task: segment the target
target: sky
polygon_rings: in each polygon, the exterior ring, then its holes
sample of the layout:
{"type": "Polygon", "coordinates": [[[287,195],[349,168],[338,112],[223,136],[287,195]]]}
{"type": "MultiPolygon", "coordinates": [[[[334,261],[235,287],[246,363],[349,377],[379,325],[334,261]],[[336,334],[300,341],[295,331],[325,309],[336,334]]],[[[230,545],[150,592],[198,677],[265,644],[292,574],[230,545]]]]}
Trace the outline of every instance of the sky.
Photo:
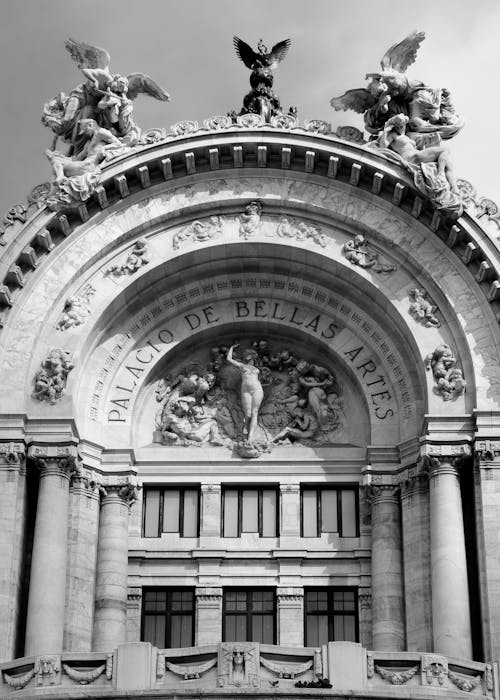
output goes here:
{"type": "Polygon", "coordinates": [[[67,37],[105,48],[111,55],[111,71],[123,74],[139,71],[148,74],[173,96],[171,102],[163,103],[142,95],[135,102],[134,115],[142,129],[158,126],[167,127],[183,119],[198,120],[239,108],[249,87],[249,70],[237,59],[231,41],[235,34],[255,48],[260,37],[269,47],[288,37],[292,43],[288,55],[275,72],[275,89],[284,108],[297,105],[299,119],[323,118],[335,128],[340,125],[362,126],[362,117],[352,112],[334,112],[329,100],[348,89],[366,86],[365,73],[377,71],[385,50],[415,29],[427,33],[415,63],[407,70],[408,77],[451,90],[456,111],[466,119],[464,130],[448,143],[457,175],[471,182],[479,194],[500,202],[500,149],[497,132],[500,97],[498,70],[500,66],[500,2],[496,0],[251,0],[9,0],[0,0],[0,126],[0,156],[2,160],[0,188],[0,220],[7,209],[25,198],[34,186],[51,178],[51,170],[43,151],[51,145],[52,134],[40,121],[43,104],[62,91],[67,92],[83,81],[78,69],[63,46],[67,37]]]}

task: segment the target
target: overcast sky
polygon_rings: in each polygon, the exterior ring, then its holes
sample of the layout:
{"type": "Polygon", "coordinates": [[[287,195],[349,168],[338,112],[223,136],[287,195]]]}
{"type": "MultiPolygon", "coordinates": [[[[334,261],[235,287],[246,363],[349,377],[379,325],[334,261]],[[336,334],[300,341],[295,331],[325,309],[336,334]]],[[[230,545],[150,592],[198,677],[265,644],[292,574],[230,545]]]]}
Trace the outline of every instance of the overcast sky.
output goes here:
{"type": "Polygon", "coordinates": [[[329,100],[348,89],[365,86],[364,73],[376,71],[384,51],[416,28],[427,33],[415,64],[409,68],[408,75],[435,87],[447,87],[452,93],[457,112],[466,119],[466,127],[449,143],[458,176],[471,181],[479,193],[500,203],[500,147],[498,143],[500,43],[500,1],[491,0],[136,0],[0,0],[1,112],[0,151],[2,158],[0,197],[0,219],[9,206],[24,199],[33,186],[50,178],[50,168],[43,151],[51,144],[52,133],[39,122],[43,104],[61,91],[68,92],[83,79],[63,45],[67,36],[106,48],[111,55],[111,71],[125,74],[136,71],[148,73],[173,96],[169,104],[141,96],[135,103],[136,120],[142,128],[170,125],[182,119],[199,120],[239,107],[248,88],[249,72],[236,57],[231,43],[234,33],[255,47],[261,36],[268,47],[289,36],[293,44],[286,59],[276,71],[275,88],[284,107],[297,105],[300,119],[318,118],[330,121],[334,127],[343,124],[361,125],[361,118],[351,112],[333,112],[329,100]]]}

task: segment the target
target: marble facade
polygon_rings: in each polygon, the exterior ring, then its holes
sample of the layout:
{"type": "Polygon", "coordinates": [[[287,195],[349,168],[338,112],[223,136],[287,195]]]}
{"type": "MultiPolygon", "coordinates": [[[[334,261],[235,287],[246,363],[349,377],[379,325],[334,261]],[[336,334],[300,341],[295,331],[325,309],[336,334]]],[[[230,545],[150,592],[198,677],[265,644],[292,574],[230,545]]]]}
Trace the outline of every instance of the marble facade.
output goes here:
{"type": "Polygon", "coordinates": [[[286,694],[301,663],[304,683],[328,677],[336,690],[424,696],[464,692],[498,698],[497,661],[500,657],[500,563],[496,551],[499,534],[500,366],[498,335],[500,250],[490,227],[467,210],[458,220],[437,212],[401,167],[357,144],[301,126],[216,124],[160,135],[103,167],[100,188],[80,207],[55,213],[42,206],[7,230],[1,256],[2,296],[0,423],[0,692],[55,696],[85,683],[92,690],[193,692],[198,686],[213,694],[232,687],[223,637],[224,589],[270,587],[276,594],[276,645],[252,645],[244,687],[286,694]],[[205,370],[213,347],[235,342],[250,345],[258,339],[326,367],[340,382],[344,418],[336,438],[320,443],[288,441],[245,456],[232,444],[165,444],[154,438],[158,382],[181,371],[188,361],[205,370]],[[191,587],[196,595],[193,649],[156,649],[140,639],[144,588],[191,587]],[[304,592],[313,587],[343,587],[357,590],[357,643],[331,642],[315,650],[304,645],[304,592]],[[148,487],[196,486],[200,493],[198,536],[143,537],[143,505],[148,487]],[[310,538],[301,536],[301,495],[305,486],[353,486],[359,495],[357,536],[326,532],[310,538]],[[226,486],[276,486],[278,534],[267,539],[251,532],[228,538],[221,531],[226,486]],[[422,313],[416,311],[414,290],[424,290],[422,313]],[[186,679],[167,664],[191,667],[186,679]]]}

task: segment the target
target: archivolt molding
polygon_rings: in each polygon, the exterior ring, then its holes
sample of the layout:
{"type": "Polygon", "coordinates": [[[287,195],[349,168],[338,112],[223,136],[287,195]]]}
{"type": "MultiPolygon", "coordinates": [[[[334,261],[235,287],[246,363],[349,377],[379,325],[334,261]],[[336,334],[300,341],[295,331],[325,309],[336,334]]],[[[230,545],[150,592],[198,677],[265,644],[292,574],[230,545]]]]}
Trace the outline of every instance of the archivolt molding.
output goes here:
{"type": "Polygon", "coordinates": [[[467,342],[473,347],[476,378],[485,387],[480,398],[496,405],[498,389],[496,340],[493,331],[495,322],[488,305],[473,286],[470,274],[455,262],[444,244],[429,235],[417,221],[388,205],[340,183],[324,185],[324,179],[309,175],[274,173],[270,178],[261,172],[247,171],[235,180],[207,174],[194,177],[182,187],[166,191],[164,185],[131,197],[130,206],[116,205],[79,228],[28,281],[15,307],[3,332],[6,369],[13,371],[4,384],[10,399],[19,387],[19,371],[28,379],[19,401],[30,391],[31,364],[40,362],[38,355],[54,346],[54,329],[67,298],[80,292],[89,284],[97,291],[92,300],[93,312],[91,319],[56,336],[68,351],[79,352],[84,337],[102,331],[103,317],[95,324],[106,308],[114,314],[124,299],[130,298],[165,277],[164,262],[184,259],[195,265],[203,254],[217,258],[216,246],[240,243],[240,218],[246,204],[255,198],[263,203],[263,226],[248,243],[250,255],[259,255],[263,244],[284,243],[276,231],[282,216],[289,216],[317,225],[326,239],[326,245],[310,240],[286,239],[287,249],[307,252],[315,248],[324,261],[319,265],[325,269],[335,260],[335,271],[351,282],[351,294],[361,292],[368,301],[376,288],[399,313],[421,347],[422,357],[432,351],[439,341],[449,343],[463,362],[466,378],[470,380],[472,365],[468,357],[467,342]],[[361,230],[386,258],[395,262],[397,270],[390,275],[382,275],[350,265],[342,255],[342,245],[361,230]],[[434,329],[416,330],[417,322],[408,317],[408,288],[423,285],[438,304],[449,326],[444,336],[432,336],[434,329]],[[151,251],[151,262],[132,276],[125,275],[117,279],[104,278],[103,271],[123,257],[140,235],[146,235],[151,251]],[[175,236],[196,219],[208,220],[211,215],[225,218],[221,235],[204,242],[188,238],[180,249],[174,249],[175,236]],[[31,359],[35,339],[37,343],[37,359],[31,359]]]}

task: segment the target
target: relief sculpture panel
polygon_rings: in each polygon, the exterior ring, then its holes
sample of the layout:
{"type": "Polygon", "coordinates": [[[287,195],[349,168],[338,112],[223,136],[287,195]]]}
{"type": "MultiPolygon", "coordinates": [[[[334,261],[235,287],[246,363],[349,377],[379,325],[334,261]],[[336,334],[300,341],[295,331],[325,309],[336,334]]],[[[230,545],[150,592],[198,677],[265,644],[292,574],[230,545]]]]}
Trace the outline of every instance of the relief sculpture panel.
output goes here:
{"type": "Polygon", "coordinates": [[[345,419],[341,388],[334,374],[327,368],[302,357],[275,341],[271,343],[261,338],[249,342],[242,348],[239,344],[214,346],[207,353],[206,362],[197,361],[161,378],[156,387],[157,411],[155,421],[154,441],[167,445],[183,445],[188,446],[209,444],[228,447],[235,450],[241,457],[252,458],[269,451],[279,443],[291,444],[296,443],[313,447],[324,446],[338,441],[345,419]]]}

